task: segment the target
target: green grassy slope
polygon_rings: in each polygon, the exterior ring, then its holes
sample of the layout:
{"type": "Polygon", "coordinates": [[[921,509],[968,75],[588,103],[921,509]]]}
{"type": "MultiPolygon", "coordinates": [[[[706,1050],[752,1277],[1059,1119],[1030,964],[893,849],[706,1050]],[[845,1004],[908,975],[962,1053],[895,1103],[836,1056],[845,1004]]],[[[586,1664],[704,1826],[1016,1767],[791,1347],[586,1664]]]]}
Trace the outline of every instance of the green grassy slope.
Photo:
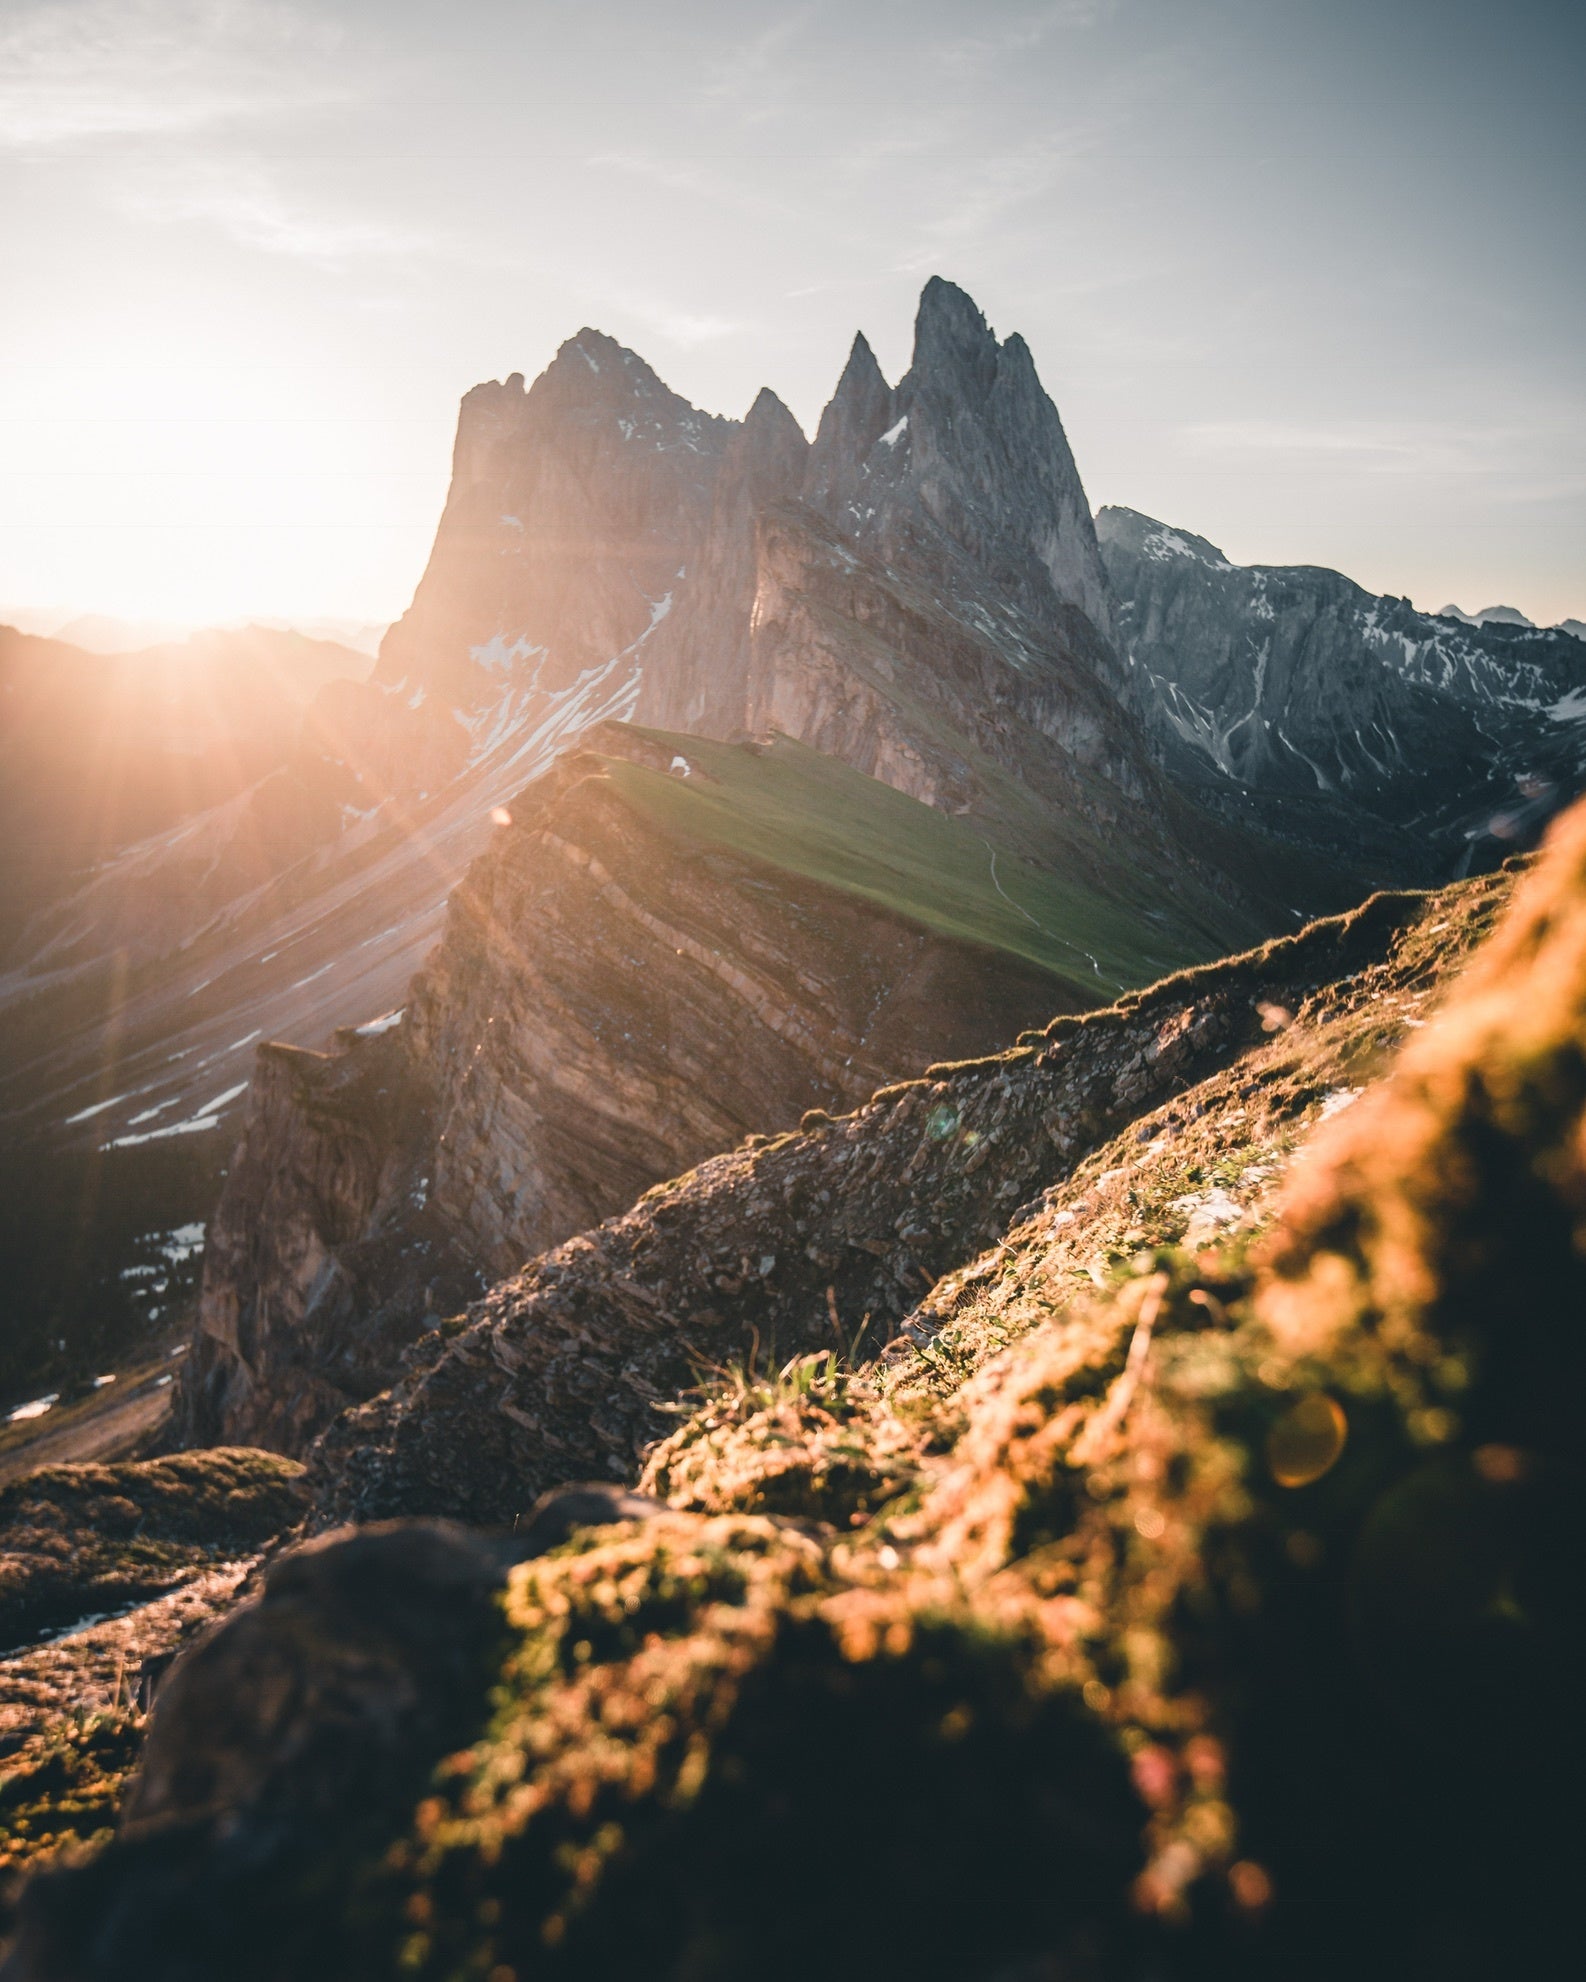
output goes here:
{"type": "Polygon", "coordinates": [[[690,736],[639,728],[637,734],[687,760],[694,774],[684,779],[612,755],[603,759],[618,790],[662,831],[728,849],[882,905],[936,932],[1019,956],[1070,984],[1085,999],[1103,1001],[1228,948],[1224,934],[1195,903],[1104,853],[1060,871],[1042,868],[988,839],[972,823],[945,815],[868,776],[782,736],[763,754],[690,736]]]}

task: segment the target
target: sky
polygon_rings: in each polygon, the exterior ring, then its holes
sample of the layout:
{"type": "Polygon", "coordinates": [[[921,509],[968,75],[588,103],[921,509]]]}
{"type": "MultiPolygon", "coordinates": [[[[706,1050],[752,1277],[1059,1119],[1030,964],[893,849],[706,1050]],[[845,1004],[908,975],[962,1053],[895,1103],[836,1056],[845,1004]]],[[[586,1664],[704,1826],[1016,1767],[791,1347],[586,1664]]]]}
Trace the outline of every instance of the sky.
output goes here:
{"type": "Polygon", "coordinates": [[[444,498],[458,397],[480,379],[535,372],[586,322],[627,342],[695,404],[738,417],[768,383],[811,432],[859,327],[893,379],[906,368],[918,289],[935,272],[969,289],[1001,335],[1021,331],[1062,414],[1093,505],[1124,503],[1210,538],[1238,562],[1326,564],[1425,607],[1511,603],[1542,623],[1586,614],[1586,117],[1586,7],[1543,0],[938,0],[316,0],[0,0],[0,604],[188,620],[395,616],[412,596],[444,498]]]}

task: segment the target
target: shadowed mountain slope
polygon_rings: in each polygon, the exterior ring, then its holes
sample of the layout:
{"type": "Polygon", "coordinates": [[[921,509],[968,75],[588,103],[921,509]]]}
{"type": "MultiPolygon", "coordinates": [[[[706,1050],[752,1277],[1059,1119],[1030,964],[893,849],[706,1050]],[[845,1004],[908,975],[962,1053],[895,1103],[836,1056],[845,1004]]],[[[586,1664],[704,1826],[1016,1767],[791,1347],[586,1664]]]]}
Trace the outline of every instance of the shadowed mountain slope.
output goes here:
{"type": "Polygon", "coordinates": [[[1180,787],[1232,815],[1408,879],[1432,880],[1493,865],[1516,847],[1534,844],[1544,825],[1586,784],[1586,649],[1567,632],[1494,617],[1469,626],[1415,611],[1407,600],[1371,595],[1338,573],[1314,567],[1239,567],[1207,541],[1125,509],[1108,508],[1097,517],[1102,553],[1119,605],[1120,638],[1132,661],[1129,694],[1180,787]]]}

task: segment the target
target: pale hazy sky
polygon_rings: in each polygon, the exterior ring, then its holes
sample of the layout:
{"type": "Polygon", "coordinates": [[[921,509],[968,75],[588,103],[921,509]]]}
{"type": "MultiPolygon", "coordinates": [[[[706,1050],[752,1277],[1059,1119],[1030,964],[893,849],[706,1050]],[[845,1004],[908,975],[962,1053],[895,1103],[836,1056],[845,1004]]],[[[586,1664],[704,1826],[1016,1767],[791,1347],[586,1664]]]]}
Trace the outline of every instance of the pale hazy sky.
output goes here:
{"type": "Polygon", "coordinates": [[[1586,613],[1586,7],[1546,0],[862,0],[447,0],[0,0],[0,603],[181,617],[395,615],[412,594],[444,495],[456,401],[476,380],[539,368],[586,321],[635,346],[676,389],[712,411],[740,415],[764,382],[811,428],[859,326],[893,378],[906,366],[915,296],[933,271],[968,287],[1000,332],[1023,331],[1063,415],[1093,504],[1124,502],[1211,537],[1238,561],[1325,563],[1424,605],[1513,603],[1542,621],[1586,613]]]}

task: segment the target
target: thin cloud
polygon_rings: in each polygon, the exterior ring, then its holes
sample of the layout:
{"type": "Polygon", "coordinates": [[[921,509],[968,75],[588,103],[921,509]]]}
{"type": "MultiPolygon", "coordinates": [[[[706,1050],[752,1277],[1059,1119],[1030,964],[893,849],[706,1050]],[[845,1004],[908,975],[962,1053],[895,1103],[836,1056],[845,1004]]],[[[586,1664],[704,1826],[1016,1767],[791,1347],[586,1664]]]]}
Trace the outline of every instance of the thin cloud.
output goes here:
{"type": "Polygon", "coordinates": [[[627,288],[603,285],[585,290],[600,302],[625,313],[675,346],[690,349],[739,335],[750,327],[745,321],[714,314],[687,311],[676,307],[665,299],[627,288]]]}
{"type": "Polygon", "coordinates": [[[124,212],[141,219],[165,224],[194,223],[214,225],[240,244],[260,252],[331,264],[355,258],[404,256],[428,250],[432,244],[419,233],[377,222],[311,211],[291,204],[266,172],[256,165],[209,165],[196,175],[190,163],[179,172],[150,174],[118,188],[114,198],[124,212]]]}
{"type": "Polygon", "coordinates": [[[951,191],[919,229],[916,241],[893,265],[901,272],[916,273],[968,242],[979,241],[1011,211],[1042,195],[1068,173],[1095,141],[1077,132],[1042,137],[1017,149],[989,155],[970,168],[951,174],[951,191]]]}
{"type": "Polygon", "coordinates": [[[742,179],[724,171],[710,171],[683,161],[669,160],[632,150],[596,153],[586,160],[590,167],[620,173],[754,218],[786,220],[800,219],[802,211],[795,204],[746,189],[742,179]]]}
{"type": "Polygon", "coordinates": [[[1581,450],[1580,419],[1564,410],[1544,427],[1518,423],[1479,428],[1453,423],[1371,423],[1354,420],[1325,425],[1254,419],[1190,424],[1177,430],[1177,442],[1193,454],[1252,457],[1254,475],[1287,469],[1334,481],[1389,479],[1423,483],[1444,492],[1460,484],[1487,503],[1516,505],[1569,502],[1586,490],[1586,478],[1578,467],[1581,450]]]}
{"type": "Polygon", "coordinates": [[[231,122],[349,100],[347,83],[331,75],[328,61],[343,43],[339,30],[292,7],[255,0],[33,0],[0,26],[0,147],[41,152],[113,138],[180,136],[231,122]]]}
{"type": "Polygon", "coordinates": [[[1179,428],[1180,441],[1195,451],[1292,456],[1299,458],[1340,457],[1356,468],[1380,472],[1486,473],[1491,449],[1517,438],[1511,433],[1451,427],[1394,427],[1351,422],[1322,426],[1256,419],[1192,423],[1179,428]]]}

